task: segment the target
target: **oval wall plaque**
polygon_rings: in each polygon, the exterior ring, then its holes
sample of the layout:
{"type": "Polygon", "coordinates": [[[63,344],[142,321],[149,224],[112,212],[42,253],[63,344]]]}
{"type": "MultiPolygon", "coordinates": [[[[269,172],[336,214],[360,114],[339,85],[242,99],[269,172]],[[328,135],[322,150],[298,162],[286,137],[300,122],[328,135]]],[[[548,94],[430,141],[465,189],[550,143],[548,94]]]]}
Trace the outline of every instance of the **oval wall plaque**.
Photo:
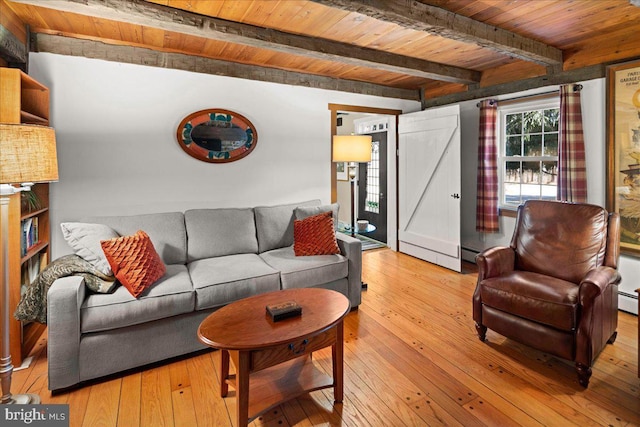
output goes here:
{"type": "Polygon", "coordinates": [[[191,114],[182,120],[177,130],[177,139],[180,146],[187,154],[199,160],[212,163],[223,163],[238,160],[248,155],[255,147],[257,143],[257,131],[251,122],[243,116],[232,111],[221,109],[206,109],[191,114]]]}

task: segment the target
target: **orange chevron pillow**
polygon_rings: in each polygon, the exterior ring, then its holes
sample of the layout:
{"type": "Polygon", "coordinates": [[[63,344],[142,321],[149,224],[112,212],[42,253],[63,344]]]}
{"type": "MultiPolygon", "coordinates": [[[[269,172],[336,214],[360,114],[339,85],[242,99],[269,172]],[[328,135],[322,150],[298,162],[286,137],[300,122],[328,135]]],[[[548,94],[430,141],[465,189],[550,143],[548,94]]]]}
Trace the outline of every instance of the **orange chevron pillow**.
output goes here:
{"type": "Polygon", "coordinates": [[[136,298],[166,273],[166,268],[156,251],[149,237],[145,232],[140,230],[133,235],[120,237],[108,240],[101,241],[101,246],[117,280],[136,298]]]}
{"type": "Polygon", "coordinates": [[[294,252],[296,256],[326,255],[341,253],[337,243],[332,216],[332,212],[326,212],[317,215],[311,216],[301,220],[294,220],[294,252]]]}

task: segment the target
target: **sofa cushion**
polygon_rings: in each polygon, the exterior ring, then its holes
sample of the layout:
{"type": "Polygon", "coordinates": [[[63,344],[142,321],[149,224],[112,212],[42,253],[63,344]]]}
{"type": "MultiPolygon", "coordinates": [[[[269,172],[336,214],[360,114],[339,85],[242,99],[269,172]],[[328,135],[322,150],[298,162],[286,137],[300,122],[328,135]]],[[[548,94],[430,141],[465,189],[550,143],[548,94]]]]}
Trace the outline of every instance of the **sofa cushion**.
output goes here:
{"type": "Polygon", "coordinates": [[[220,209],[203,209],[189,210],[185,212],[185,221],[188,239],[188,258],[189,262],[197,260],[234,254],[257,253],[258,245],[253,208],[222,208],[220,209]]]}
{"type": "Polygon", "coordinates": [[[137,299],[130,294],[126,288],[119,286],[113,294],[89,294],[81,306],[81,329],[82,333],[110,330],[148,322],[181,314],[193,312],[195,304],[195,295],[186,266],[182,265],[166,265],[166,275],[137,299]]]}
{"type": "Polygon", "coordinates": [[[239,254],[220,257],[203,259],[189,263],[188,268],[197,296],[195,309],[199,310],[222,306],[242,298],[266,292],[280,290],[280,279],[279,272],[268,265],[256,254],[239,254]]]}
{"type": "Polygon", "coordinates": [[[166,272],[166,267],[155,250],[149,236],[142,229],[133,235],[119,237],[112,239],[100,241],[105,255],[118,281],[136,298],[160,279],[166,272]]]}
{"type": "Polygon", "coordinates": [[[508,274],[498,277],[483,280],[480,284],[481,299],[483,304],[535,322],[545,324],[564,331],[572,331],[576,329],[579,306],[578,302],[579,294],[579,286],[567,281],[533,272],[519,271],[514,271],[508,274]],[[549,286],[538,286],[544,282],[549,286]]]}
{"type": "Polygon", "coordinates": [[[340,250],[337,243],[331,212],[326,212],[320,214],[311,216],[301,220],[294,220],[294,244],[293,248],[296,256],[303,256],[324,255],[339,254],[340,250]]]}
{"type": "Polygon", "coordinates": [[[254,208],[256,228],[259,248],[259,253],[261,253],[274,249],[290,246],[293,244],[293,232],[294,210],[300,206],[315,206],[320,204],[320,200],[312,200],[300,203],[254,208]]]}
{"type": "Polygon", "coordinates": [[[312,216],[327,212],[332,212],[333,226],[335,231],[339,230],[338,229],[339,207],[339,203],[334,203],[329,205],[313,206],[299,206],[295,209],[294,214],[296,220],[301,220],[306,218],[312,216]]]}
{"type": "Polygon", "coordinates": [[[102,224],[98,224],[75,222],[60,223],[63,236],[65,240],[74,251],[74,253],[88,262],[102,273],[109,276],[114,274],[105,256],[101,246],[101,241],[119,237],[119,235],[109,226],[102,224]]]}
{"type": "Polygon", "coordinates": [[[295,256],[292,245],[289,247],[277,249],[260,254],[260,257],[269,265],[275,269],[280,271],[280,278],[282,285],[282,289],[310,287],[334,281],[348,276],[348,259],[341,254],[298,257],[295,256]]]}
{"type": "Polygon", "coordinates": [[[184,221],[184,216],[182,212],[171,212],[167,213],[161,213],[126,216],[114,216],[92,217],[86,218],[81,221],[95,223],[104,224],[110,227],[121,236],[131,235],[140,230],[144,230],[150,237],[155,249],[165,264],[186,264],[187,260],[187,250],[186,233],[184,221]]]}

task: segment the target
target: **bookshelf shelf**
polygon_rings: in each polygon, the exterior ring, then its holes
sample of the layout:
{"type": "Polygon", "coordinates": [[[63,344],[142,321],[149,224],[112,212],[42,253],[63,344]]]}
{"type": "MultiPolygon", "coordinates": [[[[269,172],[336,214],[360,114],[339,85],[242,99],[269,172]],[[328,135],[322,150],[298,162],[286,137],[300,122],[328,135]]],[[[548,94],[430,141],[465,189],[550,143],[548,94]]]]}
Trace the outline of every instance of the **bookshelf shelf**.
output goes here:
{"type": "MultiPolygon", "coordinates": [[[[9,302],[11,314],[15,311],[21,297],[21,293],[27,286],[47,264],[50,258],[49,184],[36,184],[32,188],[39,202],[38,209],[30,210],[22,203],[21,194],[10,195],[8,226],[8,250],[9,302]],[[27,241],[24,235],[25,223],[34,223],[34,233],[27,241]],[[25,242],[33,243],[24,251],[25,242]]],[[[26,124],[49,125],[49,89],[18,69],[0,67],[0,123],[11,124],[26,124]]],[[[20,366],[36,344],[47,325],[35,322],[20,322],[10,315],[9,324],[10,349],[13,366],[20,366]]]]}
{"type": "Polygon", "coordinates": [[[30,212],[23,212],[21,215],[21,219],[22,221],[26,219],[32,218],[42,214],[48,211],[48,208],[43,208],[38,210],[30,212]]]}
{"type": "Polygon", "coordinates": [[[27,252],[26,255],[21,258],[21,265],[23,265],[32,258],[43,250],[48,249],[49,243],[48,241],[40,241],[30,247],[27,252]]]}

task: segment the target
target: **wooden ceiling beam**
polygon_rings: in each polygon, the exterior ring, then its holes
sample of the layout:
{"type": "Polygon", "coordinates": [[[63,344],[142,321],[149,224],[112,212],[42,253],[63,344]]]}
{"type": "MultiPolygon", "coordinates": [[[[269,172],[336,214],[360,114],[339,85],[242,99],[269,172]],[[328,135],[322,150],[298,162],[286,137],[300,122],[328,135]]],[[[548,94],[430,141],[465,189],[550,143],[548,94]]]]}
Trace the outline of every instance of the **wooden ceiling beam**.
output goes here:
{"type": "Polygon", "coordinates": [[[598,64],[578,69],[566,71],[560,71],[546,75],[484,87],[470,88],[469,90],[431,98],[422,98],[421,104],[423,109],[459,103],[466,101],[493,97],[503,95],[511,94],[542,87],[576,83],[605,77],[606,72],[606,68],[604,64],[598,64]]]}
{"type": "Polygon", "coordinates": [[[417,1],[399,0],[312,0],[313,2],[368,16],[379,20],[396,24],[406,28],[422,31],[449,39],[480,46],[513,57],[543,65],[557,65],[563,63],[563,54],[561,50],[533,39],[521,36],[515,33],[468,18],[440,8],[417,1]]]}
{"type": "Polygon", "coordinates": [[[234,43],[322,60],[327,60],[424,78],[456,83],[478,83],[481,78],[481,73],[477,71],[394,54],[378,50],[328,40],[302,36],[240,23],[218,19],[139,0],[48,0],[44,2],[40,0],[12,0],[13,2],[116,21],[156,28],[188,35],[234,43]]]}
{"type": "Polygon", "coordinates": [[[363,82],[325,77],[251,65],[241,64],[225,61],[171,52],[163,52],[146,48],[130,46],[108,44],[101,41],[90,40],[40,33],[36,33],[33,37],[33,50],[37,52],[45,52],[64,55],[90,58],[164,68],[182,70],[207,74],[218,75],[299,86],[369,95],[418,101],[420,95],[419,90],[400,89],[363,82]]]}

